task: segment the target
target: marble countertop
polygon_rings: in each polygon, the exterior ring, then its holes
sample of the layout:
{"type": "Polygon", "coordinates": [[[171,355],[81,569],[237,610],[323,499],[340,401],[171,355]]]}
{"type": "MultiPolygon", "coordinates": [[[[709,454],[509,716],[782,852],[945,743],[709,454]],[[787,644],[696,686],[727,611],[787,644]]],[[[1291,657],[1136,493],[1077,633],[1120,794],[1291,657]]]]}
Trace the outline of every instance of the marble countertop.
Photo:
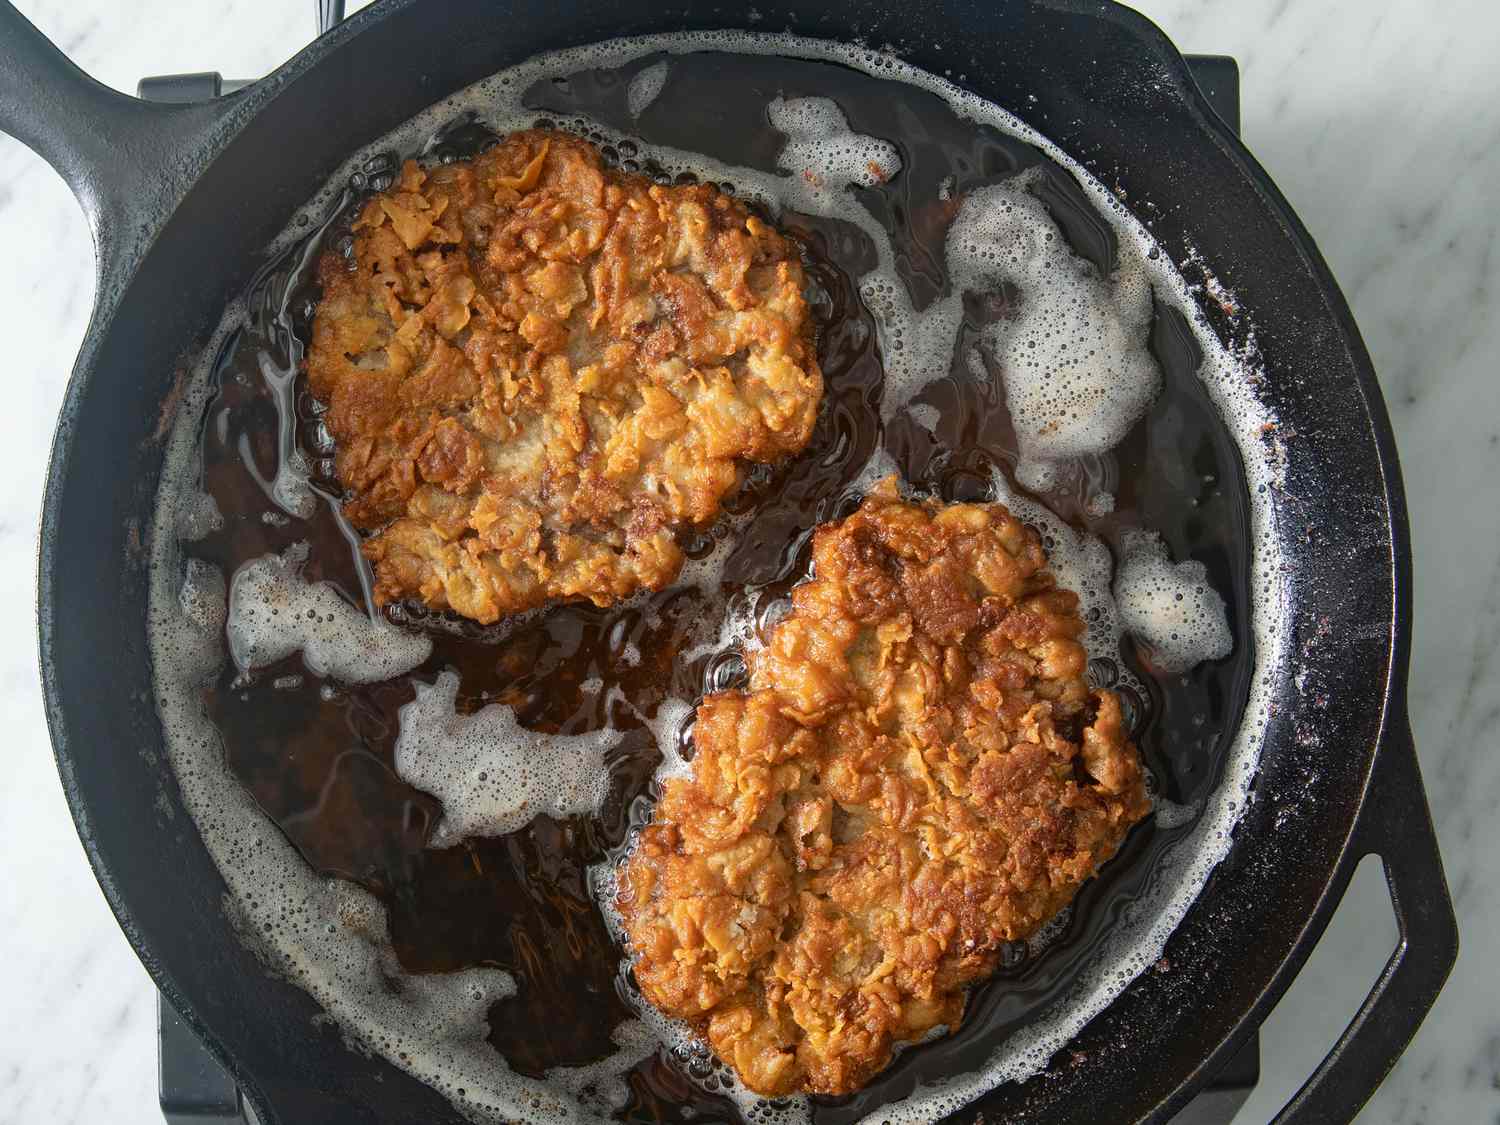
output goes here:
{"type": "MultiPolygon", "coordinates": [[[[1500,926],[1500,748],[1492,727],[1500,713],[1500,407],[1497,241],[1500,231],[1500,10],[1476,0],[1433,7],[1423,0],[1139,0],[1183,51],[1233,54],[1242,66],[1243,136],[1300,213],[1344,287],[1379,371],[1401,451],[1416,547],[1416,619],[1410,683],[1411,715],[1466,947],[1442,997],[1415,1041],[1359,1120],[1367,1125],[1500,1121],[1500,975],[1485,945],[1500,926]]],[[[12,368],[0,430],[0,591],[18,615],[0,638],[0,710],[9,745],[0,814],[10,844],[0,865],[0,962],[6,1018],[0,1021],[0,1124],[158,1123],[153,987],[117,928],[85,862],[59,788],[41,709],[31,617],[38,508],[53,423],[92,300],[92,254],[85,223],[58,176],[20,145],[0,134],[0,239],[9,263],[0,273],[0,330],[12,368]]],[[[234,78],[264,75],[313,35],[310,0],[238,0],[192,5],[170,0],[19,0],[18,7],[89,73],[129,92],[142,75],[210,69],[234,78]]],[[[1379,866],[1368,860],[1318,950],[1264,1029],[1261,1085],[1236,1122],[1267,1122],[1334,1040],[1392,950],[1396,931],[1379,866]]]]}

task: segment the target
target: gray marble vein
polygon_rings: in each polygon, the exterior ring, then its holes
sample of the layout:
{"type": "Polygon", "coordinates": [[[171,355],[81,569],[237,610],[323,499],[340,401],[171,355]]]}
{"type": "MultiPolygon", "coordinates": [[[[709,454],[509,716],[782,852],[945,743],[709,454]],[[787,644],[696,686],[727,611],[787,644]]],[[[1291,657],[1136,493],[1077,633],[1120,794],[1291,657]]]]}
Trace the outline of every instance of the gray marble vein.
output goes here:
{"type": "MultiPolygon", "coordinates": [[[[1410,679],[1412,718],[1466,944],[1452,981],[1410,1050],[1359,1119],[1366,1125],[1500,1122],[1500,977],[1488,944],[1500,923],[1500,520],[1500,309],[1496,302],[1500,155],[1500,9],[1477,1],[1436,6],[1416,0],[1144,0],[1138,5],[1185,50],[1231,53],[1242,63],[1245,139],[1299,211],[1344,287],[1377,365],[1397,433],[1411,508],[1417,565],[1415,648],[1410,679]]],[[[31,628],[35,525],[52,423],[92,299],[91,248],[83,222],[58,177],[15,142],[0,136],[0,337],[6,341],[7,396],[0,431],[0,593],[14,609],[0,645],[0,715],[8,736],[0,815],[10,842],[0,866],[0,969],[6,977],[0,1035],[0,1125],[156,1122],[152,986],[116,927],[89,873],[61,796],[42,719],[31,628]]],[[[300,48],[313,33],[307,0],[232,0],[227,4],[21,0],[18,6],[87,71],[126,91],[144,74],[213,68],[236,78],[263,74],[300,48]]],[[[1237,1120],[1266,1122],[1334,1038],[1392,949],[1395,930],[1378,864],[1364,867],[1322,945],[1267,1027],[1262,1087],[1237,1120]]]]}

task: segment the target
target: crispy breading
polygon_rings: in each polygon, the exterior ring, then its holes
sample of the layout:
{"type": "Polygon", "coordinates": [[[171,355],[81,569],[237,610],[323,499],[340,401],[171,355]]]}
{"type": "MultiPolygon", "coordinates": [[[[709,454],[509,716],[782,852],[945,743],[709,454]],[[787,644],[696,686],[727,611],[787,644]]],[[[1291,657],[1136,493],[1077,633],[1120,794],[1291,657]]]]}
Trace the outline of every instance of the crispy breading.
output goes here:
{"type": "Polygon", "coordinates": [[[813,579],[794,589],[792,609],[751,657],[749,690],[710,694],[696,712],[690,777],[671,778],[621,873],[618,899],[642,992],[659,1009],[693,1023],[750,1088],[769,1097],[803,1091],[837,1095],[856,1090],[890,1062],[894,1045],[961,1022],[966,987],[994,972],[1004,943],[1027,939],[1067,904],[1149,809],[1139,756],[1127,737],[1117,696],[1087,687],[1077,597],[1056,585],[1037,537],[999,505],[904,503],[891,477],[876,488],[854,515],[815,533],[813,579]]]}
{"type": "Polygon", "coordinates": [[[593,145],[566,134],[532,131],[514,134],[474,159],[424,169],[409,160],[393,188],[372,198],[355,222],[351,256],[329,251],[318,265],[323,288],[306,365],[312,391],[325,405],[348,519],[364,532],[380,604],[409,597],[486,623],[553,600],[588,599],[600,605],[672,582],[684,563],[675,530],[713,519],[745,460],[770,461],[800,450],[810,438],[822,391],[797,248],[732,198],[703,185],[663,186],[607,168],[593,145]]]}

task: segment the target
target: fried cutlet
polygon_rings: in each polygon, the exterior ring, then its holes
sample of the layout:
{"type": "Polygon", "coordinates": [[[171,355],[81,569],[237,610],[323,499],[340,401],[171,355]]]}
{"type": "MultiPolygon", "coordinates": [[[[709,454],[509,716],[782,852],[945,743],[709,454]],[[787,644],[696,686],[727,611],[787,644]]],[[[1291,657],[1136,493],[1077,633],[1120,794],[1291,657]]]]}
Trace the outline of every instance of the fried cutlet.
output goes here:
{"type": "Polygon", "coordinates": [[[600,605],[672,582],[684,563],[675,532],[712,519],[746,461],[770,461],[801,450],[811,434],[822,391],[798,249],[735,199],[707,185],[664,186],[605,166],[596,147],[564,133],[529,131],[512,135],[473,159],[423,168],[408,160],[392,188],[371,198],[354,223],[351,253],[326,252],[318,266],[322,289],[305,370],[335,444],[335,472],[346,492],[345,515],[364,533],[379,604],[409,598],[486,623],[555,600],[588,599],[600,605]]]}
{"type": "Polygon", "coordinates": [[[877,487],[853,516],[817,530],[813,579],[794,589],[792,609],[750,658],[749,690],[716,692],[702,701],[693,727],[691,775],[671,779],[620,875],[618,899],[640,988],[650,1003],[693,1024],[750,1089],[771,1097],[801,1091],[835,1095],[856,1090],[890,1062],[894,1045],[961,1022],[966,986],[993,973],[1005,944],[1030,937],[1069,902],[1149,809],[1138,753],[1127,737],[1117,696],[1087,686],[1078,598],[1057,586],[1036,535],[999,505],[904,502],[892,477],[877,487]]]}

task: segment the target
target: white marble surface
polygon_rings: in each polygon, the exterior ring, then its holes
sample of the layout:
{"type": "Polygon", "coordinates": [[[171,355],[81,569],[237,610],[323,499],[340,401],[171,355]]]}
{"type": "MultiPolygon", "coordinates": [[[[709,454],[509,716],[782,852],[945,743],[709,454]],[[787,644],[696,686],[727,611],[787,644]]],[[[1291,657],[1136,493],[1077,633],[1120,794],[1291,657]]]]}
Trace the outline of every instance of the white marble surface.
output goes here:
{"type": "MultiPolygon", "coordinates": [[[[1500,708],[1500,313],[1496,300],[1500,199],[1500,9],[1478,0],[1435,6],[1423,0],[1142,0],[1140,5],[1185,50],[1232,53],[1242,64],[1245,138],[1312,230],[1348,295],[1379,370],[1401,447],[1417,549],[1416,635],[1411,677],[1412,718],[1467,946],[1449,986],[1415,1042],[1359,1121],[1403,1125],[1500,1121],[1500,979],[1487,942],[1500,926],[1500,744],[1493,730],[1500,708]]],[[[86,228],[59,178],[18,144],[0,135],[0,333],[8,360],[6,408],[0,417],[0,594],[15,612],[0,644],[0,710],[6,742],[0,818],[9,842],[0,861],[0,1125],[156,1122],[153,990],[92,881],[61,796],[40,707],[31,619],[35,528],[51,427],[92,300],[91,252],[86,228]]],[[[154,0],[20,0],[19,7],[88,72],[125,91],[145,74],[216,68],[230,77],[263,75],[312,35],[310,0],[240,0],[202,4],[154,0]]],[[[1263,1036],[1264,1082],[1238,1122],[1266,1122],[1338,1032],[1392,947],[1394,928],[1382,881],[1373,866],[1363,871],[1326,939],[1263,1036]]]]}

